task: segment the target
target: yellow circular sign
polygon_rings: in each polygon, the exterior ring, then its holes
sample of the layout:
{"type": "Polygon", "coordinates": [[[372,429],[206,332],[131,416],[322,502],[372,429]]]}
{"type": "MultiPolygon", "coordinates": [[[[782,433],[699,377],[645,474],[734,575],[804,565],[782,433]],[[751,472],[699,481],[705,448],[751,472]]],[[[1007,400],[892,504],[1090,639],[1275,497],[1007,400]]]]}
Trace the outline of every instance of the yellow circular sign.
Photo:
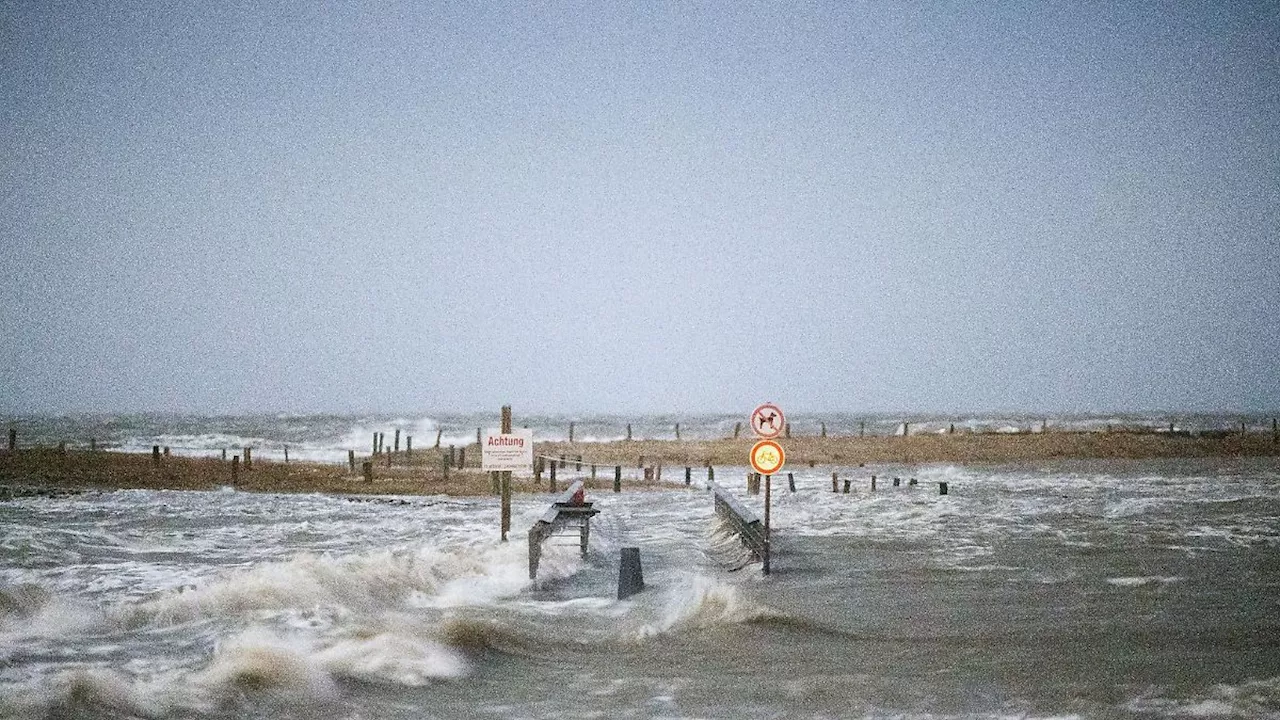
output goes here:
{"type": "Polygon", "coordinates": [[[756,472],[766,475],[772,475],[782,468],[785,462],[785,454],[782,447],[776,441],[766,439],[758,442],[753,446],[750,452],[751,465],[756,472]]]}

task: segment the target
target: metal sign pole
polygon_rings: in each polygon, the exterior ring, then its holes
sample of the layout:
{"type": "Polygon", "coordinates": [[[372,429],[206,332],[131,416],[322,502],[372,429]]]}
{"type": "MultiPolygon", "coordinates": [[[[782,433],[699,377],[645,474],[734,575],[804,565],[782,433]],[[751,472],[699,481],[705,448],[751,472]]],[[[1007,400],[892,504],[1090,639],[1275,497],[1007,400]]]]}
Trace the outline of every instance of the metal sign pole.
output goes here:
{"type": "Polygon", "coordinates": [[[764,525],[764,554],[762,564],[762,572],[765,576],[770,574],[770,559],[771,551],[770,528],[771,502],[771,475],[765,475],[764,525]]]}

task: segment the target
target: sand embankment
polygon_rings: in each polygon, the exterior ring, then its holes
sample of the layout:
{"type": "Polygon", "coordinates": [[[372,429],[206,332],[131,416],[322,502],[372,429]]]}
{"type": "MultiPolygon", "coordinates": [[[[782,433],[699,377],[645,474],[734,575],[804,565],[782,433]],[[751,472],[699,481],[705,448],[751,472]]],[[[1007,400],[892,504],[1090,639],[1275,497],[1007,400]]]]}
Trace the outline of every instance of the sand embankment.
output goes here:
{"type": "MultiPolygon", "coordinates": [[[[492,494],[491,478],[478,469],[478,452],[467,453],[468,468],[445,471],[442,451],[433,449],[379,456],[358,458],[354,474],[347,465],[255,460],[251,469],[239,467],[233,479],[233,463],[215,458],[160,457],[95,451],[34,448],[0,453],[0,482],[27,487],[78,488],[214,489],[231,486],[243,491],[476,496],[492,494]],[[362,463],[373,462],[373,481],[363,479],[362,463]]],[[[1280,456],[1280,442],[1270,433],[1196,437],[1162,433],[1046,433],[923,435],[903,437],[798,437],[781,439],[789,468],[877,464],[998,464],[1069,459],[1116,458],[1130,459],[1280,456]]],[[[598,465],[598,479],[587,485],[601,490],[612,486],[613,466],[624,466],[627,489],[659,488],[657,482],[643,482],[640,467],[666,466],[666,480],[673,480],[672,467],[746,466],[751,438],[714,440],[622,441],[606,443],[538,443],[536,450],[540,456],[582,458],[584,473],[561,474],[564,480],[585,474],[591,464],[598,465]]],[[[540,484],[517,477],[512,490],[519,492],[546,491],[548,476],[540,484]]]]}

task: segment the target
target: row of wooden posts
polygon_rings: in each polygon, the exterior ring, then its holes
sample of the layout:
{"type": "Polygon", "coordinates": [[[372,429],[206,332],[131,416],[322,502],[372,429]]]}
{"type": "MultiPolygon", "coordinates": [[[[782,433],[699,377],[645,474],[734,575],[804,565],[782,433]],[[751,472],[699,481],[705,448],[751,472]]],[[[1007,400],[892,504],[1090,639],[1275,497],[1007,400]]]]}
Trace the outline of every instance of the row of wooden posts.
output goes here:
{"type": "MultiPolygon", "coordinates": [[[[401,429],[394,429],[392,448],[386,448],[384,432],[374,432],[372,440],[372,456],[388,456],[387,464],[391,465],[390,454],[400,452],[401,429]]],[[[450,444],[448,466],[462,468],[465,463],[465,447],[456,449],[450,444]]],[[[8,452],[16,452],[18,434],[16,428],[10,428],[8,435],[8,452]]],[[[1273,418],[1271,423],[1272,443],[1280,443],[1280,425],[1277,418],[1273,418]]],[[[413,451],[413,436],[405,434],[405,454],[411,459],[413,451]]],[[[569,442],[575,442],[575,423],[571,422],[569,426],[569,442]]],[[[734,439],[740,438],[743,424],[737,422],[734,431],[734,439]]],[[[476,428],[476,446],[482,444],[482,428],[476,428]]],[[[440,449],[442,430],[438,429],[434,448],[440,449]]],[[[1239,432],[1243,437],[1248,431],[1246,423],[1241,422],[1239,432]]],[[[289,462],[289,449],[286,444],[283,448],[285,463],[289,462]]],[[[676,423],[675,428],[676,440],[681,439],[680,423],[676,423]]],[[[790,423],[786,423],[784,431],[784,437],[791,437],[790,423]]],[[[626,437],[628,441],[632,440],[632,426],[628,423],[626,437]]],[[[97,451],[96,438],[90,438],[90,450],[97,451]]],[[[821,423],[820,437],[827,437],[826,425],[821,423]]],[[[861,422],[859,430],[859,437],[865,435],[865,422],[861,422]]],[[[1175,424],[1169,423],[1168,432],[1175,433],[1175,424]]],[[[903,423],[904,433],[909,431],[910,423],[903,423]]],[[[952,423],[948,429],[948,433],[954,433],[956,427],[952,423]]],[[[61,442],[58,447],[65,452],[65,442],[61,442]]],[[[1108,423],[1107,432],[1113,431],[1113,427],[1108,423]]],[[[226,450],[222,449],[223,459],[226,460],[226,450]]],[[[354,456],[354,451],[349,451],[349,456],[354,456]]],[[[351,459],[353,472],[355,462],[351,459]]]]}
{"type": "MultiPolygon", "coordinates": [[[[759,495],[762,477],[761,473],[748,473],[746,477],[747,491],[749,495],[759,495]]],[[[831,472],[832,493],[841,493],[841,481],[837,472],[831,472]]],[[[792,493],[796,492],[794,473],[787,472],[788,490],[792,493]]],[[[939,495],[947,495],[949,491],[948,483],[941,480],[938,484],[939,495]]],[[[843,494],[851,493],[852,482],[851,478],[844,478],[843,483],[843,494]]],[[[870,491],[874,493],[877,489],[877,475],[870,475],[870,491]]],[[[892,477],[892,487],[900,487],[903,479],[899,477],[892,477]]],[[[907,487],[912,488],[918,485],[917,479],[913,477],[907,480],[907,487]]]]}

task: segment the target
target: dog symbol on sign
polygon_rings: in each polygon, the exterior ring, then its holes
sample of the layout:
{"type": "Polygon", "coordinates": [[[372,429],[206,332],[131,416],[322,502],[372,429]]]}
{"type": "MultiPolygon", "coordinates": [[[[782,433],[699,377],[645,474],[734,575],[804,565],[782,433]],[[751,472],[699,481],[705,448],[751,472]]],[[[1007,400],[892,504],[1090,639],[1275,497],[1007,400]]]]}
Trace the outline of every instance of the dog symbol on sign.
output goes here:
{"type": "Polygon", "coordinates": [[[761,414],[759,417],[759,429],[763,431],[767,428],[775,430],[777,429],[777,414],[769,410],[766,414],[761,414]]]}

